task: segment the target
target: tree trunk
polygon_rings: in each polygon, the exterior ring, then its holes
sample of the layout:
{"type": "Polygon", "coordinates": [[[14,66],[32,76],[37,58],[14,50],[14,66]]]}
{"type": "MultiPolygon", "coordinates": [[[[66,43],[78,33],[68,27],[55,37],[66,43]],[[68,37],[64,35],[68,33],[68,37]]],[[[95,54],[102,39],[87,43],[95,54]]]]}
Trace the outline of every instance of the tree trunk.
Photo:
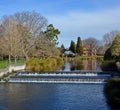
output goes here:
{"type": "Polygon", "coordinates": [[[9,54],[8,64],[11,64],[11,55],[9,54]]]}
{"type": "Polygon", "coordinates": [[[17,59],[15,55],[14,61],[15,65],[17,63],[17,59]]]}
{"type": "Polygon", "coordinates": [[[23,50],[23,54],[24,54],[26,60],[30,59],[29,58],[26,52],[23,50]]]}

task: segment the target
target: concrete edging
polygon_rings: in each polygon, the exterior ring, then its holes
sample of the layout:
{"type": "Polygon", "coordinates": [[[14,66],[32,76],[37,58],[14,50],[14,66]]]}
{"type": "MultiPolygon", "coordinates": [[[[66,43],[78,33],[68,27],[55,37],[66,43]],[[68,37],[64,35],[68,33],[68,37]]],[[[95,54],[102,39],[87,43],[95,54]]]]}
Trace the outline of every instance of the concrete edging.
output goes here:
{"type": "Polygon", "coordinates": [[[23,65],[11,65],[6,68],[2,70],[0,70],[0,77],[2,77],[8,73],[11,73],[13,71],[24,70],[25,68],[25,64],[23,65]]]}

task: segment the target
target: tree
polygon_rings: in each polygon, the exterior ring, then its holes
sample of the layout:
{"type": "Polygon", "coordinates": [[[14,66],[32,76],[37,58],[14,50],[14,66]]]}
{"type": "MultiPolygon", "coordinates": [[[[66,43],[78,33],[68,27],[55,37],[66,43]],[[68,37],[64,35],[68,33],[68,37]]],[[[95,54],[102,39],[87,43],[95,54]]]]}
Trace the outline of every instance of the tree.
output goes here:
{"type": "Polygon", "coordinates": [[[9,56],[9,63],[12,56],[15,60],[16,63],[16,58],[19,57],[24,57],[25,54],[26,56],[25,55],[26,59],[28,57],[27,53],[29,49],[30,46],[33,45],[30,40],[31,34],[27,27],[24,26],[20,24],[10,17],[8,16],[4,16],[6,17],[3,17],[1,25],[2,29],[2,34],[0,40],[1,40],[1,44],[2,48],[3,48],[7,51],[3,51],[6,53],[3,53],[9,56]]]}
{"type": "MultiPolygon", "coordinates": [[[[18,32],[20,33],[16,35],[18,35],[21,36],[19,44],[21,44],[21,47],[20,48],[22,52],[26,58],[27,59],[29,58],[28,54],[31,49],[34,45],[35,42],[40,35],[40,34],[47,25],[47,21],[46,18],[45,18],[38,13],[34,11],[30,12],[28,11],[27,11],[20,13],[16,13],[13,15],[4,17],[3,20],[6,18],[10,18],[13,21],[17,23],[18,27],[17,29],[19,30],[18,32]]],[[[11,45],[11,48],[13,48],[13,45],[11,45]]],[[[12,35],[11,38],[12,39],[13,39],[12,35]]],[[[12,31],[8,33],[10,33],[13,31],[11,30],[12,31]]],[[[6,30],[7,32],[7,29],[6,30]]]]}
{"type": "Polygon", "coordinates": [[[60,55],[60,51],[52,44],[51,43],[49,40],[44,37],[44,35],[42,36],[41,34],[40,36],[36,41],[34,45],[34,49],[33,47],[32,50],[30,52],[31,56],[38,57],[47,58],[45,57],[50,57],[59,56],[60,55]]]}
{"type": "Polygon", "coordinates": [[[74,53],[76,53],[76,46],[74,41],[71,41],[71,43],[69,49],[71,51],[74,53]]]}
{"type": "Polygon", "coordinates": [[[105,53],[104,56],[104,60],[109,60],[113,59],[112,56],[111,52],[111,48],[108,48],[105,53]]]}
{"type": "Polygon", "coordinates": [[[118,34],[113,41],[113,42],[110,48],[111,48],[111,55],[116,59],[120,59],[120,34],[118,34]]]}
{"type": "MultiPolygon", "coordinates": [[[[44,31],[47,26],[47,19],[40,15],[40,14],[33,11],[32,12],[26,11],[28,12],[17,13],[13,15],[8,16],[4,16],[1,21],[0,30],[0,45],[1,43],[0,49],[2,52],[2,54],[9,56],[9,62],[11,58],[11,57],[16,59],[18,57],[26,57],[24,58],[28,59],[30,55],[30,57],[41,57],[43,58],[51,56],[56,56],[60,55],[60,53],[58,49],[55,46],[52,41],[50,41],[49,37],[46,37],[46,35],[44,32],[44,31]]],[[[53,25],[52,27],[48,29],[50,33],[49,32],[50,36],[53,30],[53,32],[52,37],[57,38],[57,34],[59,33],[59,30],[54,28],[53,25]]]]}
{"type": "Polygon", "coordinates": [[[109,46],[111,46],[114,39],[115,39],[116,35],[120,33],[120,31],[116,30],[113,30],[113,31],[106,33],[103,37],[103,42],[104,44],[102,49],[103,51],[103,55],[105,51],[109,48],[111,47],[109,46]]]}
{"type": "Polygon", "coordinates": [[[83,41],[83,45],[88,45],[92,48],[98,49],[96,48],[98,48],[100,44],[99,40],[95,39],[97,38],[90,37],[84,40],[83,41]]]}
{"type": "Polygon", "coordinates": [[[36,38],[38,36],[39,37],[40,32],[44,30],[46,28],[47,24],[47,19],[41,15],[41,14],[34,11],[24,11],[20,13],[19,12],[14,14],[15,15],[10,16],[10,17],[20,24],[26,27],[27,27],[30,32],[32,37],[36,38]]]}
{"type": "Polygon", "coordinates": [[[46,37],[52,44],[57,45],[58,43],[58,36],[60,33],[60,32],[57,28],[56,30],[52,24],[51,24],[47,26],[47,30],[44,32],[46,37]]]}
{"type": "Polygon", "coordinates": [[[82,55],[83,53],[83,49],[82,42],[80,37],[78,37],[76,48],[76,53],[79,53],[77,54],[82,55]]]}
{"type": "Polygon", "coordinates": [[[61,53],[63,53],[65,49],[64,45],[62,43],[61,48],[61,53]]]}
{"type": "Polygon", "coordinates": [[[114,30],[110,32],[105,34],[103,37],[103,41],[104,41],[106,46],[109,48],[111,46],[113,41],[116,36],[116,35],[120,33],[120,31],[116,30],[114,30]]]}
{"type": "Polygon", "coordinates": [[[106,50],[104,57],[105,60],[118,59],[120,59],[120,34],[118,34],[113,41],[111,46],[106,50]]]}
{"type": "Polygon", "coordinates": [[[20,46],[21,48],[20,44],[19,46],[20,40],[21,35],[19,33],[18,26],[17,22],[13,21],[10,17],[5,17],[3,20],[1,27],[2,29],[2,35],[0,36],[1,46],[5,51],[3,51],[4,53],[5,54],[9,56],[9,64],[11,60],[11,57],[14,57],[15,59],[15,63],[16,61],[16,59],[19,55],[20,57],[20,46]]]}

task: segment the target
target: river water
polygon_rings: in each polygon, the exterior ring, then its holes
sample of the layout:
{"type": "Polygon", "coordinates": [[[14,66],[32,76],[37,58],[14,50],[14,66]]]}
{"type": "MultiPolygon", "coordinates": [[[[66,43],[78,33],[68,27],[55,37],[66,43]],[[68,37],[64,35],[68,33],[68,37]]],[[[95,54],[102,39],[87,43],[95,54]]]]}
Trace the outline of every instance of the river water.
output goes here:
{"type": "Polygon", "coordinates": [[[101,62],[98,61],[94,59],[95,60],[81,60],[76,63],[73,61],[65,62],[61,70],[64,71],[74,71],[85,70],[89,70],[102,71],[100,67],[101,63],[101,62]]]}
{"type": "MultiPolygon", "coordinates": [[[[38,84],[28,83],[24,84],[18,83],[8,83],[4,84],[0,84],[0,110],[110,110],[107,104],[106,103],[105,98],[103,94],[103,90],[104,84],[38,84]]],[[[75,68],[79,68],[75,66],[74,65],[74,69],[71,69],[73,63],[65,63],[63,71],[80,70],[75,68]]],[[[88,66],[86,63],[84,69],[89,70],[94,70],[101,69],[97,66],[92,65],[92,67],[88,62],[88,66]]],[[[80,66],[81,69],[81,63],[79,66],[80,66]]]]}
{"type": "Polygon", "coordinates": [[[1,84],[0,87],[0,110],[109,110],[109,109],[105,101],[105,98],[103,94],[103,84],[21,84],[17,83],[19,84],[1,84]]]}

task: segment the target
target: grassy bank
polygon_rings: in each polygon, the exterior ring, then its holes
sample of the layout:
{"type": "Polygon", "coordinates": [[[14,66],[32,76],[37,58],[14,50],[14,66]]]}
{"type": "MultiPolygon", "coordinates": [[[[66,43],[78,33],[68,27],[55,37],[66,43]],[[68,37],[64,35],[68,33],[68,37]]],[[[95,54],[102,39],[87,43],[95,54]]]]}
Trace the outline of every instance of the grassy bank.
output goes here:
{"type": "Polygon", "coordinates": [[[73,61],[86,60],[94,60],[95,59],[99,61],[103,61],[103,56],[77,56],[73,57],[61,57],[66,61],[73,61]]]}
{"type": "Polygon", "coordinates": [[[57,69],[63,62],[63,60],[61,58],[57,57],[53,58],[51,58],[43,59],[33,58],[29,59],[26,63],[26,70],[35,71],[52,71],[57,69]]]}
{"type": "Polygon", "coordinates": [[[107,84],[105,85],[104,90],[104,94],[106,98],[107,102],[110,106],[111,108],[117,110],[117,108],[120,108],[120,78],[111,78],[113,79],[109,80],[107,84]]]}
{"type": "MultiPolygon", "coordinates": [[[[0,60],[0,69],[4,69],[8,67],[10,65],[15,64],[14,60],[11,60],[11,63],[9,65],[8,60],[0,60]]],[[[17,64],[24,64],[25,63],[25,59],[17,59],[16,65],[17,64]]]]}

